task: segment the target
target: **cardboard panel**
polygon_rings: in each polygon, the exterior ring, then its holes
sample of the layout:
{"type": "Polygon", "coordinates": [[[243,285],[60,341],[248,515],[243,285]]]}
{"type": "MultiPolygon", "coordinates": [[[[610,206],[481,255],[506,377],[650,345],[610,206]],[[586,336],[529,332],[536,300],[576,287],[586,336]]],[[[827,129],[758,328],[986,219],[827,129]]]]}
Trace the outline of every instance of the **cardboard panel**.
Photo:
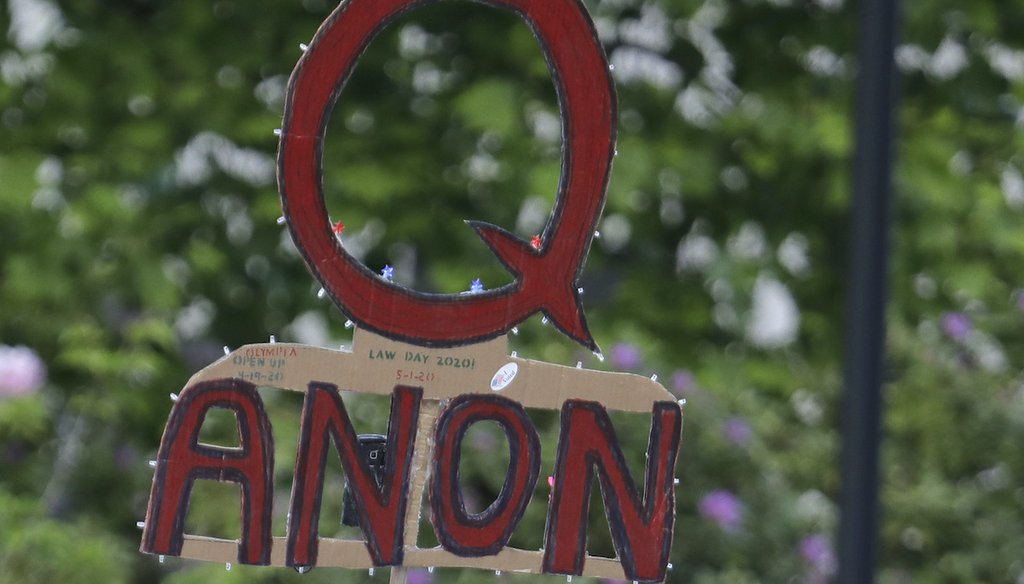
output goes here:
{"type": "MultiPolygon", "coordinates": [[[[212,403],[229,408],[233,402],[248,404],[248,419],[263,420],[254,383],[307,393],[298,447],[288,538],[277,538],[266,544],[259,558],[247,556],[237,542],[183,535],[181,548],[144,544],[142,551],[225,562],[241,561],[303,567],[330,566],[361,568],[392,564],[406,567],[463,566],[497,570],[563,573],[654,581],[663,577],[674,519],[674,469],[681,429],[681,410],[668,391],[648,377],[559,366],[504,356],[504,339],[457,349],[429,349],[388,340],[357,330],[352,352],[278,343],[243,346],[196,374],[182,393],[169,420],[163,448],[176,443],[181,420],[189,420],[189,436],[198,436],[206,402],[196,398],[218,388],[238,393],[231,399],[219,394],[212,403]],[[503,493],[491,508],[480,514],[467,513],[456,487],[460,439],[470,424],[483,420],[494,420],[506,430],[516,463],[511,465],[503,493]],[[549,555],[504,547],[536,485],[541,445],[524,407],[562,408],[562,425],[545,547],[549,555]],[[318,537],[315,529],[324,460],[333,442],[349,482],[356,485],[365,539],[345,541],[318,537]],[[341,390],[394,395],[388,441],[385,486],[379,490],[359,452],[356,436],[345,411],[341,390]],[[641,490],[629,474],[607,415],[609,409],[653,414],[646,485],[641,490]],[[598,476],[619,560],[589,558],[581,533],[592,476],[598,476]],[[447,549],[421,550],[416,545],[423,491],[429,483],[436,531],[447,549]],[[413,366],[423,378],[422,387],[410,387],[402,369],[413,366]],[[476,392],[455,393],[459,386],[479,388],[476,392]],[[600,402],[575,396],[600,396],[600,402]]],[[[155,479],[147,530],[159,530],[158,509],[181,498],[163,490],[164,473],[186,473],[190,463],[162,456],[155,479]]],[[[270,460],[267,468],[257,465],[249,472],[269,477],[270,460]]],[[[267,420],[266,436],[272,436],[267,420]]]]}
{"type": "Polygon", "coordinates": [[[498,394],[531,408],[559,409],[567,399],[583,399],[600,402],[609,410],[648,413],[655,402],[675,400],[674,396],[653,379],[633,374],[589,370],[507,356],[507,339],[503,337],[481,344],[457,348],[435,349],[393,341],[357,328],[351,350],[335,350],[288,343],[269,343],[245,345],[196,373],[189,381],[189,385],[205,380],[234,377],[259,385],[305,393],[310,380],[335,380],[341,389],[389,396],[397,383],[422,387],[424,400],[444,400],[468,393],[498,394]]]}

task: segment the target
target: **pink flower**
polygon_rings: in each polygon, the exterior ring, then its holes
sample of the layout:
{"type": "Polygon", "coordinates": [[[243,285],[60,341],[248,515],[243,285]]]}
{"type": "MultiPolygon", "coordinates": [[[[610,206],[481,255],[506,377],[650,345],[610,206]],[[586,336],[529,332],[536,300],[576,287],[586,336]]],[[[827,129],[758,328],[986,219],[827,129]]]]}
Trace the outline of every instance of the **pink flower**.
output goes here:
{"type": "Polygon", "coordinates": [[[698,511],[703,518],[714,523],[724,531],[731,533],[737,532],[740,528],[742,523],[743,505],[739,498],[729,491],[725,490],[714,490],[703,497],[698,504],[698,511]]]}
{"type": "Polygon", "coordinates": [[[39,356],[31,349],[23,346],[12,347],[0,344],[0,398],[21,396],[35,392],[46,381],[46,368],[39,356]]]}

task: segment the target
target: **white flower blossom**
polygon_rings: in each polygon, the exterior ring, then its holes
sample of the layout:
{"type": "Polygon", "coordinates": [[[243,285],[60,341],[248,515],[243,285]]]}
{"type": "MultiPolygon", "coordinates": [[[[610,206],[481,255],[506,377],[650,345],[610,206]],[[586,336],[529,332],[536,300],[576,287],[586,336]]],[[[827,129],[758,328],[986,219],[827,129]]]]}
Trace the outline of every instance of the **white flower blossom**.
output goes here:
{"type": "Polygon", "coordinates": [[[753,345],[763,348],[775,348],[787,345],[796,340],[800,321],[800,313],[796,303],[788,288],[782,283],[770,276],[761,274],[756,280],[752,294],[752,306],[745,332],[746,339],[753,345]]]}

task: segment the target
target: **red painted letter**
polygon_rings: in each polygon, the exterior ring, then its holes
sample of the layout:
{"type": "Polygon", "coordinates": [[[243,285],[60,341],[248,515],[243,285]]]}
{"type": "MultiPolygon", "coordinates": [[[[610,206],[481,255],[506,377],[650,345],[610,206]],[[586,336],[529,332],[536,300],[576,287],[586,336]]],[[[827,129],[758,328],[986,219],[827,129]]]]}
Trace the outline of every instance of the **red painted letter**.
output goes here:
{"type": "Polygon", "coordinates": [[[270,561],[273,488],[273,437],[270,423],[255,385],[238,379],[221,379],[197,383],[182,392],[171,413],[160,446],[143,537],[142,552],[176,556],[181,554],[184,528],[192,487],[196,478],[238,483],[241,487],[241,538],[238,551],[238,561],[245,564],[266,565],[270,561]],[[199,435],[206,412],[215,406],[235,411],[239,433],[239,448],[231,448],[199,444],[199,435]]]}
{"type": "Polygon", "coordinates": [[[286,564],[293,567],[311,567],[316,565],[318,546],[318,526],[325,465],[330,442],[334,442],[359,514],[359,524],[366,538],[366,544],[375,566],[400,565],[403,559],[403,526],[408,497],[407,490],[417,427],[422,388],[396,386],[392,400],[383,484],[379,488],[366,461],[361,458],[358,439],[336,386],[321,382],[311,382],[304,401],[300,439],[297,452],[288,529],[286,564]]]}
{"type": "Polygon", "coordinates": [[[659,402],[654,405],[648,452],[646,484],[642,500],[630,474],[617,441],[612,424],[603,406],[596,402],[569,399],[562,407],[560,436],[555,467],[555,484],[549,508],[545,538],[544,573],[581,575],[586,547],[586,535],[590,490],[595,470],[599,479],[612,539],[627,580],[659,582],[665,579],[675,518],[674,499],[674,471],[681,431],[681,410],[675,402],[659,402]]]}
{"type": "Polygon", "coordinates": [[[445,549],[460,556],[482,556],[496,554],[507,544],[515,527],[520,520],[533,494],[540,468],[540,441],[535,428],[522,405],[506,398],[492,395],[467,395],[454,398],[441,414],[437,425],[430,495],[434,526],[439,541],[445,549]],[[505,431],[510,446],[510,461],[504,486],[496,500],[481,513],[471,513],[466,510],[458,479],[462,438],[473,423],[484,420],[496,421],[505,431]]]}

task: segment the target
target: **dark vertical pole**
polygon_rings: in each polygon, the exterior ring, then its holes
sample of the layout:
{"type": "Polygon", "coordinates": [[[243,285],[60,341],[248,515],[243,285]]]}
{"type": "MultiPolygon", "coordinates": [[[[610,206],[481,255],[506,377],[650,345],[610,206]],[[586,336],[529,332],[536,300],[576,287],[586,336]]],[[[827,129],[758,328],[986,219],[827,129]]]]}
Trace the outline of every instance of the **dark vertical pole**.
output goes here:
{"type": "Polygon", "coordinates": [[[858,78],[857,82],[851,230],[851,256],[844,383],[841,508],[839,546],[839,582],[846,584],[868,584],[874,582],[878,555],[881,422],[887,283],[894,132],[897,97],[894,55],[898,23],[898,0],[860,0],[858,78]]]}

